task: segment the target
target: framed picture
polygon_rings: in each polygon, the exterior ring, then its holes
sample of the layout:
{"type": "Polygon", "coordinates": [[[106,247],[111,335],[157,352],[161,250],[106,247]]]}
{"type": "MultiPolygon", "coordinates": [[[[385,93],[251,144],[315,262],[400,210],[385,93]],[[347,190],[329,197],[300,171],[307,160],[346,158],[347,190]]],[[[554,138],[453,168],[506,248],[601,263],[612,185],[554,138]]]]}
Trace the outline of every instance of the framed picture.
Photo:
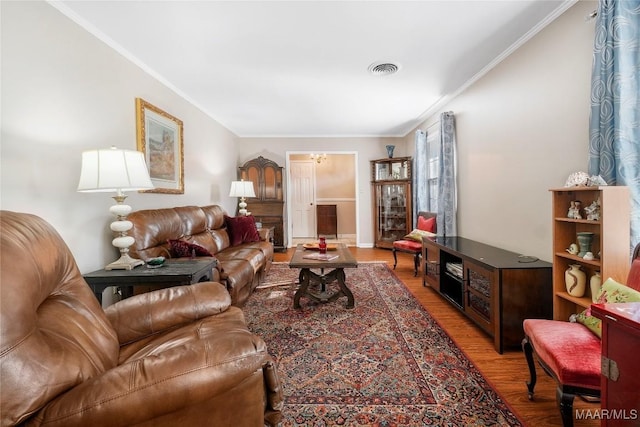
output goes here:
{"type": "Polygon", "coordinates": [[[182,121],[140,98],[136,98],[137,149],[144,153],[152,182],[155,188],[142,192],[184,194],[183,125],[182,121]]]}

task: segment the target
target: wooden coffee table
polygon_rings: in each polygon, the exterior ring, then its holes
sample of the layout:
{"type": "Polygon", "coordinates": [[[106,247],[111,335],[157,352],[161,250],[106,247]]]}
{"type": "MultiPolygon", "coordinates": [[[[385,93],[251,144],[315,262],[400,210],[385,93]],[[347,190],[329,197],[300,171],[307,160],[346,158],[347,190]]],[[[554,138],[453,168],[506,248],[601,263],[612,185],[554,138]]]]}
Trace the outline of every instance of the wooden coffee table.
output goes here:
{"type": "Polygon", "coordinates": [[[289,268],[297,268],[301,269],[299,276],[300,287],[296,292],[294,296],[294,308],[300,308],[300,298],[304,296],[314,301],[321,303],[326,303],[331,302],[342,296],[347,296],[346,308],[355,308],[354,297],[352,293],[346,285],[344,268],[357,268],[358,263],[345,244],[338,243],[335,250],[327,251],[327,255],[337,255],[336,259],[326,260],[305,259],[306,255],[317,253],[317,251],[309,250],[304,249],[302,244],[298,245],[289,263],[289,268]],[[334,292],[330,292],[328,285],[332,284],[333,282],[337,282],[339,288],[334,292]],[[318,285],[318,289],[310,289],[310,285],[318,285]],[[320,274],[313,272],[313,269],[320,270],[320,274]],[[331,270],[325,274],[326,269],[331,270]]]}

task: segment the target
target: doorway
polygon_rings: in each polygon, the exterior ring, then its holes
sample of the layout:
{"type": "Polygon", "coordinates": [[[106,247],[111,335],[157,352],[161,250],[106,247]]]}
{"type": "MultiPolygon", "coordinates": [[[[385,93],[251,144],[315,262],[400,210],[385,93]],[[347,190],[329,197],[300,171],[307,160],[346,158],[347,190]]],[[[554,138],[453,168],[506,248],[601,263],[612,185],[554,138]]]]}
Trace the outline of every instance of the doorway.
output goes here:
{"type": "Polygon", "coordinates": [[[292,247],[299,243],[314,241],[318,238],[317,228],[318,224],[317,211],[317,205],[335,205],[337,228],[335,238],[329,241],[339,241],[351,246],[357,246],[358,238],[358,217],[357,152],[328,152],[319,157],[311,158],[311,152],[286,152],[286,159],[287,219],[287,246],[292,247]]]}

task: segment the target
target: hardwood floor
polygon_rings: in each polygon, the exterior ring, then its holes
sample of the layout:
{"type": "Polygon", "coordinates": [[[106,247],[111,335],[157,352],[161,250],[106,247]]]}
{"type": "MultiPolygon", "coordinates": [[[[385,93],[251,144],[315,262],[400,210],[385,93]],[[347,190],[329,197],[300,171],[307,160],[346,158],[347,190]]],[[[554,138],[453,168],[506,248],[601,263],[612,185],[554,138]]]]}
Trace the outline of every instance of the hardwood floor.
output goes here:
{"type": "MultiPolygon", "coordinates": [[[[410,255],[399,253],[395,273],[473,362],[527,426],[536,427],[548,427],[563,426],[555,399],[555,382],[538,367],[538,378],[533,402],[528,400],[526,382],[529,378],[528,369],[524,356],[519,348],[505,351],[501,356],[494,350],[492,340],[470,320],[433,290],[422,286],[422,278],[413,276],[413,260],[410,255]]],[[[365,249],[350,247],[352,254],[360,261],[384,261],[393,267],[393,257],[391,251],[380,249],[365,249]]],[[[588,403],[577,397],[574,401],[574,410],[589,410],[594,411],[600,407],[599,403],[588,403]]],[[[595,427],[600,425],[600,421],[580,419],[574,422],[574,427],[595,427]]],[[[287,262],[290,258],[294,249],[290,249],[285,253],[275,253],[274,261],[287,262]]]]}

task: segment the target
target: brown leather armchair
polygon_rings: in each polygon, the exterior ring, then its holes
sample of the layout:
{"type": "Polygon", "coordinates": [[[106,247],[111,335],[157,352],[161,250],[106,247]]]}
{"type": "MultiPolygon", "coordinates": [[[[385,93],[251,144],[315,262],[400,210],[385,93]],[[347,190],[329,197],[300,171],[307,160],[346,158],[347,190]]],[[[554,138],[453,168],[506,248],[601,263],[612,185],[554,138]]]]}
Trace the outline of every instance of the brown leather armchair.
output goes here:
{"type": "Polygon", "coordinates": [[[1,235],[0,306],[0,405],[2,425],[103,426],[145,426],[178,425],[249,426],[276,425],[281,419],[282,396],[276,369],[261,339],[248,331],[241,310],[230,306],[230,296],[222,285],[212,282],[160,290],[130,298],[103,310],[80,273],[69,249],[54,229],[42,219],[32,215],[3,211],[0,215],[1,235]]]}

